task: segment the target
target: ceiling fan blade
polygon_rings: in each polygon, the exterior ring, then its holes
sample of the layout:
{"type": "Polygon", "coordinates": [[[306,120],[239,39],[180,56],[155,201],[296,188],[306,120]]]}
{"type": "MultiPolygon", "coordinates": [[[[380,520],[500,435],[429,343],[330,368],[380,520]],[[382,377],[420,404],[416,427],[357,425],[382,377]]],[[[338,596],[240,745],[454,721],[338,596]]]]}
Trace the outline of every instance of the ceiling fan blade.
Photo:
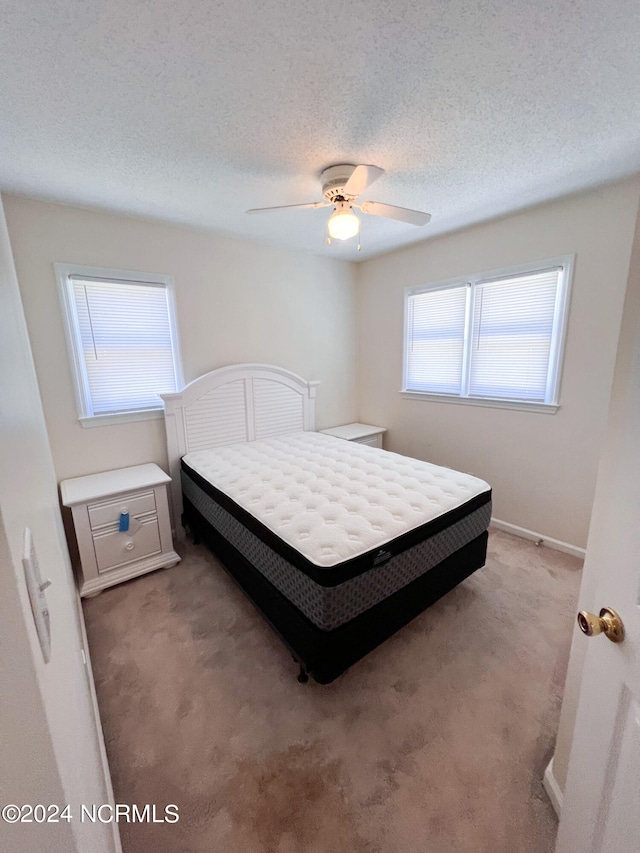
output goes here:
{"type": "Polygon", "coordinates": [[[252,209],[245,211],[249,214],[261,213],[285,209],[304,208],[320,208],[332,205],[328,202],[322,201],[317,202],[314,202],[281,206],[261,208],[252,209]]]}
{"type": "Polygon", "coordinates": [[[357,165],[343,189],[344,194],[356,197],[360,195],[376,180],[384,174],[384,170],[380,168],[370,165],[357,165]]]}
{"type": "Polygon", "coordinates": [[[431,220],[431,215],[427,213],[383,203],[370,201],[357,205],[363,213],[390,218],[418,226],[426,225],[431,220]]]}

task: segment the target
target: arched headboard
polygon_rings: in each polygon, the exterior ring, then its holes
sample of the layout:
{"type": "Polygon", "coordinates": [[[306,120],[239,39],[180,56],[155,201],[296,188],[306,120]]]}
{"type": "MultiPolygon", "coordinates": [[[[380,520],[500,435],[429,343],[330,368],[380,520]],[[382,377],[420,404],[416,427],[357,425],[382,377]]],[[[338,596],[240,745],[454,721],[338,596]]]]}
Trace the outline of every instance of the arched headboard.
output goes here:
{"type": "Polygon", "coordinates": [[[180,478],[180,460],[186,453],[204,448],[257,440],[301,430],[315,431],[315,397],[318,381],[307,382],[291,371],[275,366],[260,364],[240,364],[220,368],[195,379],[180,392],[161,395],[164,402],[168,456],[172,486],[172,499],[175,528],[178,535],[182,508],[182,498],[180,478]]]}

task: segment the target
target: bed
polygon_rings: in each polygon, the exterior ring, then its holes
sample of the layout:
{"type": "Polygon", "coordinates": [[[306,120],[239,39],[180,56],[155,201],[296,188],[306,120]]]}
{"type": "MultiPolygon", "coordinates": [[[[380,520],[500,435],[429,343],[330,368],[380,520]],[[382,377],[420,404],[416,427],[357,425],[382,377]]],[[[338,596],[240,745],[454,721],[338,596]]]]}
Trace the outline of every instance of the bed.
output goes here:
{"type": "Polygon", "coordinates": [[[306,381],[287,370],[267,365],[246,364],[221,368],[198,378],[179,393],[163,395],[174,512],[178,536],[182,533],[177,520],[220,558],[222,564],[285,642],[300,666],[298,679],[328,683],[484,564],[491,509],[491,488],[483,481],[470,475],[315,432],[315,397],[318,383],[306,381]]]}

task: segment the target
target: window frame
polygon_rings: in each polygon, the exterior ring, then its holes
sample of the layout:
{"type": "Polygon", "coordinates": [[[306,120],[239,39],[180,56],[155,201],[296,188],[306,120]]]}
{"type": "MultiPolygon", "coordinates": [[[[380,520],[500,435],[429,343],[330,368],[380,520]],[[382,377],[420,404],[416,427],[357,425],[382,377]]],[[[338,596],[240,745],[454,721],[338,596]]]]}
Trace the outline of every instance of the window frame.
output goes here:
{"type": "Polygon", "coordinates": [[[554,414],[560,407],[560,392],[568,323],[575,255],[564,255],[542,260],[486,271],[478,274],[458,276],[454,278],[429,284],[406,287],[404,291],[404,310],[402,388],[400,392],[404,398],[495,408],[500,408],[554,414]],[[486,283],[549,270],[561,266],[554,311],[553,328],[551,338],[545,402],[513,398],[469,396],[470,350],[473,327],[473,310],[475,287],[486,283]],[[448,290],[465,286],[467,303],[463,337],[463,357],[460,395],[442,392],[413,390],[407,387],[409,352],[409,300],[412,295],[440,290],[448,290]]]}
{"type": "Polygon", "coordinates": [[[73,277],[164,287],[167,299],[169,328],[177,391],[184,387],[177,319],[174,282],[173,277],[169,275],[65,263],[54,263],[54,267],[62,309],[62,317],[70,363],[78,419],[82,427],[94,427],[163,418],[164,407],[136,409],[94,415],[86,367],[82,351],[80,331],[73,292],[73,277]]]}

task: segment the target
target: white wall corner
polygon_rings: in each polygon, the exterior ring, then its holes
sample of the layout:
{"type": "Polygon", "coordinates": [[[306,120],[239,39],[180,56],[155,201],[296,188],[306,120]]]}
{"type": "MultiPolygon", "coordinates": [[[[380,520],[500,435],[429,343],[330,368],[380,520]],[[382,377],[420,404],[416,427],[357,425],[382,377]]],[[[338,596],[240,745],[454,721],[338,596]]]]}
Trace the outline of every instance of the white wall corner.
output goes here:
{"type": "Polygon", "coordinates": [[[553,771],[553,756],[545,770],[542,782],[544,788],[559,819],[560,819],[563,801],[563,793],[558,784],[553,771]]]}
{"type": "Polygon", "coordinates": [[[494,528],[534,542],[577,557],[584,560],[586,553],[586,549],[571,544],[566,542],[549,537],[541,533],[524,528],[518,526],[492,517],[490,525],[494,528]]]}

